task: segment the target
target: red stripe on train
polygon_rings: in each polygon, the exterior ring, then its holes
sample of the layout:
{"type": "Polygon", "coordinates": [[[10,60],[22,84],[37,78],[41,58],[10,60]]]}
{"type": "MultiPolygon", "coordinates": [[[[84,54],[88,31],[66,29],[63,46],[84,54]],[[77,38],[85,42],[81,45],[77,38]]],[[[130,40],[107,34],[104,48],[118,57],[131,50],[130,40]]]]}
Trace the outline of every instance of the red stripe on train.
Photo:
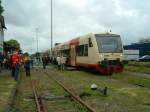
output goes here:
{"type": "Polygon", "coordinates": [[[79,38],[74,38],[76,39],[72,39],[69,44],[72,45],[79,45],[79,38]]]}
{"type": "Polygon", "coordinates": [[[80,65],[82,67],[94,69],[99,72],[103,74],[109,74],[114,73],[118,73],[122,72],[124,68],[123,65],[109,65],[106,67],[100,66],[102,65],[94,64],[89,64],[81,63],[77,63],[78,68],[80,65]]]}

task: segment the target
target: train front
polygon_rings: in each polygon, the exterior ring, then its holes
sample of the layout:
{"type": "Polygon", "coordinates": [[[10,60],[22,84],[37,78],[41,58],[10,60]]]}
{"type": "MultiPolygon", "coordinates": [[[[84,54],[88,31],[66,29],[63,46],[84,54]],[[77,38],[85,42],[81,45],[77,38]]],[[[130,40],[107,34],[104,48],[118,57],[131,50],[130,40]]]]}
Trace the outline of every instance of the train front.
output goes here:
{"type": "Polygon", "coordinates": [[[124,67],[123,66],[123,48],[121,39],[120,35],[112,34],[108,34],[102,35],[96,34],[95,36],[97,44],[99,55],[99,60],[98,65],[100,66],[96,69],[99,71],[104,74],[109,74],[122,72],[124,67]]]}

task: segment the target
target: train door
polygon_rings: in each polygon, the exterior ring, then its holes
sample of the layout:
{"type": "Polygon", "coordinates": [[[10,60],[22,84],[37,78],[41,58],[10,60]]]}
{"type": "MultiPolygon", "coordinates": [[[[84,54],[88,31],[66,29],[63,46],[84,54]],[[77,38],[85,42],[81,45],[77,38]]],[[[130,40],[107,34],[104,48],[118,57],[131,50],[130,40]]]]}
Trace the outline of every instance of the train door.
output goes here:
{"type": "Polygon", "coordinates": [[[75,66],[76,64],[76,49],[75,45],[71,45],[70,48],[71,48],[70,51],[71,64],[71,66],[75,66]]]}

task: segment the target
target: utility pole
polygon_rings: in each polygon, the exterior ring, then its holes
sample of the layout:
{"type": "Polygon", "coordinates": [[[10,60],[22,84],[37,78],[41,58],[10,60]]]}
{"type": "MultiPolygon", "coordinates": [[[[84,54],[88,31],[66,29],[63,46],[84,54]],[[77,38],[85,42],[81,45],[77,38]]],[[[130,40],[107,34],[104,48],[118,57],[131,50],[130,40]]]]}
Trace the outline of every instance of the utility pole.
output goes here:
{"type": "Polygon", "coordinates": [[[52,0],[51,1],[51,52],[52,54],[52,50],[53,38],[53,29],[52,31],[53,23],[52,25],[53,19],[52,17],[53,15],[52,11],[53,12],[52,2],[53,4],[52,0]]]}
{"type": "Polygon", "coordinates": [[[37,53],[38,51],[38,33],[39,29],[37,28],[35,29],[36,35],[37,47],[37,53]]]}

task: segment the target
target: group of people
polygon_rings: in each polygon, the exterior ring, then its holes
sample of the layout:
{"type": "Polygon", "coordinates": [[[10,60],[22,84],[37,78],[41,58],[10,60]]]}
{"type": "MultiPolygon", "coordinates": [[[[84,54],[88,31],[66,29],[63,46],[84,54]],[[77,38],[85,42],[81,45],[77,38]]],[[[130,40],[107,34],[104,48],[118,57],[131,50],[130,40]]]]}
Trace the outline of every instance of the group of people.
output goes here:
{"type": "Polygon", "coordinates": [[[9,56],[8,55],[4,55],[1,51],[0,54],[0,72],[2,72],[2,69],[9,69],[10,67],[10,63],[9,56]]]}
{"type": "MultiPolygon", "coordinates": [[[[24,65],[25,70],[26,74],[26,76],[30,76],[30,69],[33,68],[33,59],[31,59],[28,53],[24,54],[25,55],[20,55],[18,51],[17,51],[13,53],[11,57],[12,67],[12,76],[16,79],[14,80],[18,80],[19,73],[19,69],[21,65],[24,65]]],[[[42,57],[43,69],[46,69],[46,65],[48,65],[49,61],[49,57],[46,55],[45,55],[42,57]]]]}
{"type": "Polygon", "coordinates": [[[65,70],[66,68],[65,64],[66,66],[66,60],[67,60],[66,56],[62,56],[64,55],[60,56],[57,56],[56,61],[57,61],[58,69],[61,70],[65,70]]]}
{"type": "MultiPolygon", "coordinates": [[[[25,71],[26,71],[26,75],[29,76],[30,74],[30,66],[32,65],[30,61],[31,61],[29,55],[27,54],[28,55],[24,55],[19,51],[21,50],[17,49],[14,51],[13,52],[7,60],[8,63],[9,61],[8,65],[11,70],[11,74],[13,78],[17,81],[19,77],[19,71],[20,67],[24,65],[25,71]]],[[[0,52],[0,72],[2,67],[3,66],[5,61],[4,57],[0,52]]]]}
{"type": "Polygon", "coordinates": [[[12,75],[16,81],[18,80],[19,76],[19,69],[21,66],[25,66],[24,67],[26,73],[26,76],[30,76],[30,72],[31,66],[33,69],[33,61],[30,57],[28,53],[24,54],[24,55],[20,53],[19,53],[18,49],[17,51],[13,51],[15,52],[11,55],[10,61],[11,59],[11,63],[12,67],[11,65],[12,71],[12,75]]]}
{"type": "MultiPolygon", "coordinates": [[[[24,66],[26,72],[26,76],[30,76],[30,70],[32,66],[33,68],[33,59],[31,59],[28,53],[24,54],[24,55],[20,52],[19,51],[17,48],[11,55],[9,59],[10,66],[12,73],[11,73],[15,80],[17,81],[19,77],[19,70],[21,66],[24,66]]],[[[66,60],[67,58],[65,56],[61,55],[62,56],[57,56],[56,61],[59,70],[65,70],[66,60]]],[[[42,60],[43,65],[43,69],[46,69],[46,65],[48,65],[48,63],[52,61],[50,59],[47,55],[43,55],[42,60]]],[[[1,68],[4,61],[4,57],[0,52],[0,70],[1,72],[1,68]]]]}

